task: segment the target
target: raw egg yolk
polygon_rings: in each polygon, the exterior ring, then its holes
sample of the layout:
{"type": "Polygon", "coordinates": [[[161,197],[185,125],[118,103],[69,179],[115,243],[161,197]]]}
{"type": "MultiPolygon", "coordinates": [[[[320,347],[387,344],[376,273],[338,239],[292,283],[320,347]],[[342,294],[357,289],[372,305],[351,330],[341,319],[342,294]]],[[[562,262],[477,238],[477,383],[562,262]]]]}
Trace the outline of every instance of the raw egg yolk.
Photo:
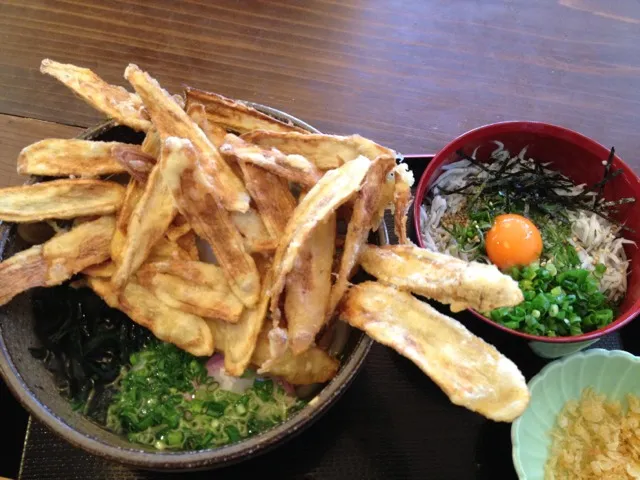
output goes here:
{"type": "Polygon", "coordinates": [[[537,260],[541,255],[543,247],[542,238],[538,228],[528,218],[515,214],[504,214],[496,217],[493,225],[485,237],[486,250],[489,258],[499,269],[504,270],[516,266],[526,266],[537,260]]]}

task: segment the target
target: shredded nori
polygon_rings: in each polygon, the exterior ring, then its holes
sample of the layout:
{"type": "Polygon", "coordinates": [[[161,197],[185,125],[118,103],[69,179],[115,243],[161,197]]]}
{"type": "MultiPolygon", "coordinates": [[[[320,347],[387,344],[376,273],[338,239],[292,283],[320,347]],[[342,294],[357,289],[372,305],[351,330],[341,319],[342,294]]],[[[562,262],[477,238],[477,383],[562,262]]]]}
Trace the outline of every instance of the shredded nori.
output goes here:
{"type": "Polygon", "coordinates": [[[151,338],[148,331],[132,322],[125,314],[106,305],[100,298],[87,288],[74,289],[68,283],[57,287],[34,289],[32,294],[35,323],[34,330],[42,346],[29,349],[33,356],[43,361],[47,369],[53,373],[55,381],[62,395],[69,399],[75,407],[82,410],[84,414],[102,424],[106,422],[106,413],[115,390],[112,385],[124,367],[130,365],[130,355],[145,346],[151,338]]]}
{"type": "MultiPolygon", "coordinates": [[[[479,198],[503,197],[509,206],[514,203],[524,205],[543,214],[557,215],[562,221],[568,221],[566,211],[581,209],[595,213],[625,230],[632,231],[628,227],[622,225],[613,218],[619,206],[635,202],[634,198],[624,198],[614,201],[604,201],[602,194],[607,183],[622,173],[622,169],[611,170],[616,150],[612,147],[604,166],[603,179],[587,187],[579,195],[559,195],[556,190],[569,190],[574,184],[559,172],[545,171],[542,164],[537,163],[532,166],[523,158],[517,156],[499,160],[494,159],[493,162],[499,164],[499,169],[490,171],[490,178],[483,180],[472,180],[462,187],[452,190],[446,190],[438,187],[441,192],[448,195],[454,193],[468,196],[467,208],[472,209],[479,198]],[[520,167],[518,171],[512,171],[516,166],[520,167]]],[[[460,160],[464,159],[488,173],[487,165],[458,149],[456,153],[460,160]]]]}

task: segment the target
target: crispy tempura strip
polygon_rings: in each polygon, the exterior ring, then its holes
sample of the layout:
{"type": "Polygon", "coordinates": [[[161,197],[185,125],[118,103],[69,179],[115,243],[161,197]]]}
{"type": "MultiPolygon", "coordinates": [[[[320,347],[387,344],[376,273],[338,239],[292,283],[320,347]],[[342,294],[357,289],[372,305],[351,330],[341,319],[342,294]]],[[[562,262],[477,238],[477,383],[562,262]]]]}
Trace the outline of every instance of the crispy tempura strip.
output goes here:
{"type": "Polygon", "coordinates": [[[153,169],[147,183],[143,194],[131,215],[121,255],[116,261],[117,268],[112,278],[113,285],[116,289],[121,289],[147,258],[153,247],[163,236],[177,213],[176,207],[172,196],[162,177],[158,163],[153,169]]]}
{"type": "Polygon", "coordinates": [[[88,282],[90,287],[111,307],[122,311],[130,317],[133,321],[150,330],[160,340],[172,343],[195,356],[208,356],[212,354],[214,349],[214,339],[211,331],[203,319],[195,315],[172,308],[157,299],[150,291],[139,284],[133,279],[126,284],[125,288],[121,291],[116,290],[108,280],[96,278],[89,278],[88,282]]]}
{"type": "Polygon", "coordinates": [[[245,250],[242,237],[232,222],[228,213],[211,193],[211,186],[200,166],[196,151],[189,140],[170,137],[164,143],[161,165],[162,175],[171,192],[180,211],[187,219],[196,233],[210,245],[218,262],[225,272],[232,290],[248,308],[256,304],[260,295],[260,278],[254,260],[245,250]]]}
{"type": "MultiPolygon", "coordinates": [[[[131,216],[144,192],[146,182],[141,182],[131,179],[128,184],[123,204],[118,214],[117,220],[116,231],[112,240],[111,255],[115,263],[120,263],[122,251],[126,238],[127,231],[131,216]]],[[[158,146],[161,142],[159,135],[155,128],[151,128],[147,133],[141,147],[142,152],[155,158],[159,158],[160,154],[160,150],[158,146]]]]}
{"type": "Polygon", "coordinates": [[[191,227],[183,215],[178,214],[175,218],[173,223],[167,230],[165,235],[170,241],[175,242],[181,237],[185,235],[190,231],[191,231],[191,227]]]}
{"type": "Polygon", "coordinates": [[[37,245],[14,255],[0,264],[0,305],[6,304],[15,296],[31,288],[45,285],[48,268],[47,262],[43,257],[41,245],[37,245]]]}
{"type": "Polygon", "coordinates": [[[385,211],[388,209],[393,209],[393,205],[395,186],[395,175],[392,171],[387,177],[384,183],[381,187],[382,191],[378,209],[372,220],[372,230],[376,232],[384,219],[385,211]]]}
{"type": "Polygon", "coordinates": [[[255,131],[242,135],[242,139],[263,148],[274,148],[287,155],[296,154],[301,155],[306,159],[316,165],[317,169],[324,170],[333,169],[362,155],[372,160],[382,155],[395,157],[395,152],[358,135],[343,136],[316,134],[283,133],[263,131],[255,131]]]}
{"type": "Polygon", "coordinates": [[[116,227],[111,243],[111,257],[115,263],[121,262],[121,257],[126,237],[128,227],[131,216],[144,192],[144,185],[131,178],[126,188],[123,202],[117,216],[116,227]]]}
{"type": "Polygon", "coordinates": [[[530,398],[525,379],[515,364],[501,354],[493,347],[471,333],[459,322],[440,313],[426,303],[420,301],[410,294],[373,282],[365,282],[351,288],[341,306],[340,318],[357,328],[362,329],[375,340],[394,349],[411,360],[437,384],[441,387],[453,403],[468,408],[496,421],[512,421],[525,411],[530,398]]]}
{"type": "Polygon", "coordinates": [[[451,305],[451,310],[455,312],[468,308],[473,308],[484,312],[500,307],[515,306],[523,301],[523,296],[517,282],[507,275],[502,274],[495,266],[466,261],[447,255],[429,251],[415,246],[401,245],[378,247],[366,245],[361,255],[361,267],[384,283],[451,305]]]}
{"type": "Polygon", "coordinates": [[[271,237],[277,242],[285,231],[288,221],[291,218],[296,207],[296,201],[287,184],[280,178],[254,165],[240,162],[241,167],[247,187],[258,208],[265,226],[271,237]]]}
{"type": "Polygon", "coordinates": [[[112,149],[112,155],[117,164],[121,166],[123,170],[128,172],[132,177],[141,183],[145,183],[156,163],[156,159],[152,156],[143,152],[139,146],[133,145],[120,144],[112,149]]]}
{"type": "Polygon", "coordinates": [[[91,179],[61,179],[28,185],[0,189],[0,220],[14,222],[32,222],[50,219],[68,219],[78,217],[112,214],[119,209],[123,201],[125,190],[122,186],[114,182],[91,179]]]}
{"type": "MultiPolygon", "coordinates": [[[[131,216],[144,192],[146,182],[140,182],[132,178],[129,182],[122,207],[118,213],[116,229],[112,242],[111,251],[111,256],[115,263],[120,263],[122,251],[126,238],[127,231],[131,216]]],[[[161,143],[160,137],[155,128],[151,128],[147,133],[141,147],[142,152],[155,158],[159,158],[160,154],[160,150],[159,146],[161,143]]]]}
{"type": "Polygon", "coordinates": [[[312,188],[322,176],[323,172],[301,155],[286,155],[273,148],[269,149],[264,149],[248,143],[233,134],[227,134],[224,139],[224,143],[220,148],[220,152],[223,156],[230,157],[237,161],[253,164],[292,182],[297,183],[307,189],[312,188]]]}
{"type": "Polygon", "coordinates": [[[188,281],[212,288],[221,288],[221,284],[228,285],[225,275],[221,268],[213,264],[199,261],[187,261],[165,260],[145,264],[140,270],[146,273],[162,273],[176,276],[188,281]]]}
{"type": "Polygon", "coordinates": [[[374,228],[377,214],[384,194],[384,184],[389,173],[395,166],[395,158],[387,156],[376,158],[364,180],[363,185],[355,200],[351,217],[347,229],[346,237],[337,278],[331,292],[331,297],[326,314],[328,320],[333,314],[336,307],[348,288],[348,282],[357,265],[361,250],[367,239],[370,230],[374,228]]]}
{"type": "Polygon", "coordinates": [[[58,285],[89,266],[103,262],[109,258],[109,243],[115,227],[115,220],[111,215],[87,222],[65,233],[59,234],[41,245],[34,246],[15,255],[0,263],[0,306],[8,303],[13,297],[26,290],[34,287],[58,285]]]}
{"type": "Polygon", "coordinates": [[[57,285],[61,283],[88,266],[105,261],[109,255],[109,246],[111,237],[114,231],[115,221],[114,216],[105,216],[92,221],[85,222],[73,228],[68,232],[58,235],[42,245],[43,256],[49,267],[46,286],[57,285]]]}
{"type": "MultiPolygon", "coordinates": [[[[45,139],[32,144],[21,150],[17,162],[17,172],[22,175],[65,176],[92,177],[124,172],[125,168],[116,161],[112,152],[115,147],[126,145],[118,142],[103,142],[74,139],[45,139]]],[[[137,149],[140,147],[128,146],[137,149]]]]}
{"type": "Polygon", "coordinates": [[[148,155],[156,159],[156,160],[160,158],[162,145],[162,141],[160,135],[155,127],[153,127],[148,130],[141,146],[141,150],[148,155]]]}
{"type": "Polygon", "coordinates": [[[306,133],[306,131],[298,127],[275,119],[254,109],[241,102],[232,100],[221,95],[196,89],[188,86],[185,90],[187,110],[194,103],[202,104],[206,111],[210,123],[221,125],[223,128],[240,133],[245,133],[253,130],[260,129],[271,131],[288,132],[295,132],[306,133]]]}
{"type": "Polygon", "coordinates": [[[294,266],[286,280],[286,290],[284,308],[289,336],[290,348],[294,355],[307,351],[325,322],[331,291],[333,257],[335,249],[336,223],[336,216],[332,213],[325,223],[318,224],[301,250],[294,266]]]}
{"type": "Polygon", "coordinates": [[[270,348],[267,329],[262,331],[258,339],[252,358],[251,363],[259,367],[269,360],[269,367],[267,371],[261,371],[281,378],[294,385],[304,385],[327,382],[336,375],[340,365],[339,361],[317,347],[311,347],[295,356],[289,348],[275,361],[270,361],[270,348]]]}
{"type": "Polygon", "coordinates": [[[99,264],[89,266],[80,272],[88,276],[93,277],[105,278],[109,279],[115,271],[115,264],[110,260],[99,264]]]}
{"type": "Polygon", "coordinates": [[[277,240],[267,231],[264,220],[255,209],[251,208],[246,213],[235,212],[230,212],[231,221],[243,237],[244,246],[247,252],[252,253],[262,253],[271,252],[275,250],[277,246],[277,240]]]}
{"type": "Polygon", "coordinates": [[[183,250],[188,253],[191,260],[199,260],[199,254],[197,244],[197,236],[183,215],[178,214],[175,218],[172,224],[165,233],[165,237],[171,242],[175,243],[183,250]]]}
{"type": "Polygon", "coordinates": [[[218,281],[214,283],[210,281],[206,285],[185,279],[183,275],[178,276],[160,272],[144,267],[138,271],[137,276],[139,283],[151,291],[157,298],[173,308],[207,318],[214,318],[234,323],[238,321],[243,310],[243,305],[231,291],[222,271],[218,267],[210,265],[216,269],[214,274],[218,281]]]}
{"type": "Polygon", "coordinates": [[[286,277],[293,267],[299,251],[307,240],[316,225],[324,221],[341,205],[350,199],[355,192],[359,190],[363,179],[370,168],[371,161],[364,157],[360,157],[338,168],[327,172],[322,178],[306,195],[295,210],[284,234],[281,238],[274,259],[274,279],[270,290],[271,300],[271,309],[275,323],[279,320],[279,313],[278,304],[280,295],[284,288],[286,277]]]}
{"type": "Polygon", "coordinates": [[[193,230],[189,230],[186,234],[178,238],[176,242],[181,249],[188,253],[190,259],[195,261],[199,260],[199,251],[197,245],[197,236],[193,230]]]}
{"type": "Polygon", "coordinates": [[[216,196],[223,206],[230,211],[246,211],[249,207],[249,196],[241,180],[234,174],[232,170],[203,132],[178,105],[165,90],[161,88],[157,81],[141,70],[136,65],[130,64],[125,71],[125,77],[133,86],[141,97],[162,139],[172,136],[188,139],[192,144],[203,170],[202,175],[210,185],[216,196]]]}
{"type": "Polygon", "coordinates": [[[234,324],[214,319],[206,320],[217,339],[217,347],[225,353],[225,369],[228,374],[235,376],[241,376],[251,361],[259,334],[265,322],[269,303],[268,288],[268,280],[270,275],[268,271],[270,267],[268,261],[262,257],[256,255],[256,263],[262,276],[262,286],[258,303],[252,308],[245,308],[239,321],[234,324]]]}
{"type": "Polygon", "coordinates": [[[412,198],[411,191],[411,187],[414,182],[413,173],[409,171],[407,164],[400,164],[394,170],[395,181],[394,196],[394,230],[400,244],[408,244],[407,232],[408,212],[412,198]]]}
{"type": "Polygon", "coordinates": [[[208,120],[204,105],[197,103],[190,103],[186,111],[189,116],[200,128],[215,147],[219,149],[224,142],[224,138],[227,133],[225,129],[219,125],[208,121],[208,120]]]}
{"type": "Polygon", "coordinates": [[[91,70],[68,64],[62,64],[49,59],[43,59],[40,69],[41,73],[48,74],[56,78],[89,104],[120,124],[128,126],[136,130],[146,131],[151,127],[151,123],[140,98],[122,87],[108,84],[91,70]]]}
{"type": "Polygon", "coordinates": [[[153,247],[146,260],[148,263],[161,261],[176,260],[189,261],[193,260],[191,253],[183,249],[177,242],[172,242],[164,236],[158,240],[153,247]]]}
{"type": "Polygon", "coordinates": [[[180,94],[172,94],[171,97],[176,103],[180,108],[184,110],[186,105],[186,101],[184,97],[180,94]]]}

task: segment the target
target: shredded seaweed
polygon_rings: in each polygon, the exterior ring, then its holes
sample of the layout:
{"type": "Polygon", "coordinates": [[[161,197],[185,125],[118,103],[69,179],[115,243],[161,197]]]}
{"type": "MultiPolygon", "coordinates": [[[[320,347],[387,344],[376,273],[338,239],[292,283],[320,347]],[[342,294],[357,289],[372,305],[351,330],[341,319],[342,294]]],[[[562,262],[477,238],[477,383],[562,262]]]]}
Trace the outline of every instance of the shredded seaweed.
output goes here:
{"type": "Polygon", "coordinates": [[[119,377],[122,367],[129,365],[129,355],[139,350],[150,340],[149,332],[133,322],[123,313],[109,307],[89,289],[75,289],[66,284],[57,287],[34,289],[32,296],[36,335],[42,345],[29,350],[34,357],[43,361],[46,368],[52,372],[60,393],[71,401],[73,406],[101,424],[105,422],[107,410],[114,392],[113,384],[119,377]]]}
{"type": "Polygon", "coordinates": [[[597,214],[625,230],[632,231],[629,227],[622,225],[613,218],[619,206],[635,202],[635,198],[629,197],[613,201],[605,201],[602,195],[605,185],[622,173],[622,169],[611,170],[616,150],[612,147],[608,158],[605,163],[602,179],[594,184],[585,188],[578,194],[569,194],[574,185],[568,178],[558,172],[548,171],[539,163],[532,164],[521,155],[500,159],[492,158],[492,163],[497,166],[489,169],[486,164],[460,150],[456,152],[460,159],[465,159],[489,174],[489,177],[483,180],[472,180],[462,187],[452,190],[438,189],[444,194],[460,194],[468,197],[467,208],[473,209],[478,199],[490,199],[499,196],[505,199],[508,212],[512,204],[522,204],[523,210],[556,215],[567,221],[566,211],[583,209],[597,214]]]}

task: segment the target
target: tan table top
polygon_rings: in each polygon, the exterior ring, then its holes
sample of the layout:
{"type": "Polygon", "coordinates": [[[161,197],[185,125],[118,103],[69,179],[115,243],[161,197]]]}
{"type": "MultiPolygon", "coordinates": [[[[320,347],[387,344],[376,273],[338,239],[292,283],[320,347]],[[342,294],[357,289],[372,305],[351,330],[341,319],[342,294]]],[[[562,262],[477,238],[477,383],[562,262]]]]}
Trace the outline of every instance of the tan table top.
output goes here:
{"type": "Polygon", "coordinates": [[[79,131],[71,126],[88,126],[101,120],[93,110],[74,98],[65,88],[37,71],[42,57],[89,66],[109,81],[125,85],[122,75],[125,65],[132,61],[149,70],[169,89],[177,92],[184,83],[283,109],[330,133],[359,133],[407,154],[436,151],[454,137],[473,127],[500,120],[523,119],[546,121],[573,128],[609,146],[614,145],[621,156],[640,170],[640,87],[640,15],[636,0],[605,2],[595,0],[429,1],[350,1],[313,0],[304,2],[208,1],[76,0],[72,1],[1,0],[0,5],[0,140],[5,148],[0,151],[0,186],[21,181],[13,173],[17,149],[44,136],[71,136],[79,131]]]}

